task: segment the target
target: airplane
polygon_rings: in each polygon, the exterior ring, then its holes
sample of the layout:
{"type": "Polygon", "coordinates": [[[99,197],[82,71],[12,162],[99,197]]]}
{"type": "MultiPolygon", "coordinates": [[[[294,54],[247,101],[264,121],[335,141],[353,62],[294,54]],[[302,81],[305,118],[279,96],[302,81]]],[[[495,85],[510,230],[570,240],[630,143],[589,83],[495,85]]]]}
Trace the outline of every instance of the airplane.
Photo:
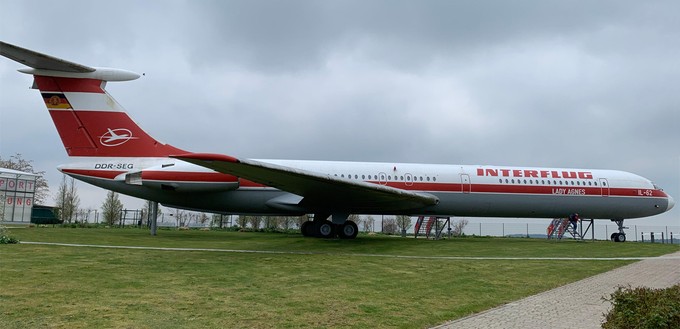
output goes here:
{"type": "Polygon", "coordinates": [[[302,235],[326,238],[354,239],[358,232],[357,224],[347,218],[352,214],[381,214],[388,215],[540,218],[563,218],[577,212],[581,218],[611,220],[617,224],[619,230],[611,235],[612,241],[625,242],[624,220],[661,214],[674,207],[674,199],[649,180],[636,174],[617,170],[437,164],[251,159],[221,154],[194,153],[157,141],[137,125],[122,107],[105,89],[107,82],[128,81],[140,78],[139,74],[121,69],[93,67],[72,62],[0,41],[0,54],[29,67],[17,70],[34,76],[32,88],[39,90],[71,162],[57,167],[63,173],[101,188],[179,208],[225,214],[298,216],[311,213],[314,219],[301,225],[302,235]]]}

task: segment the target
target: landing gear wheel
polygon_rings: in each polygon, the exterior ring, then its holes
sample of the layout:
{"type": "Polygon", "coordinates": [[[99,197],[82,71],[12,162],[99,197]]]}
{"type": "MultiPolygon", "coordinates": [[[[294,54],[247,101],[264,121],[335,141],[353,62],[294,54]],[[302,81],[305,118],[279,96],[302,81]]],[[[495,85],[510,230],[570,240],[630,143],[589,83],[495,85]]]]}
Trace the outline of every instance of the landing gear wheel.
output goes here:
{"type": "Polygon", "coordinates": [[[353,239],[357,236],[358,232],[358,228],[357,224],[352,221],[347,220],[344,224],[340,225],[340,229],[338,234],[341,239],[353,239]]]}
{"type": "Polygon", "coordinates": [[[614,241],[617,242],[625,242],[626,240],[626,235],[624,234],[618,234],[614,241]]]}
{"type": "Polygon", "coordinates": [[[611,240],[615,242],[625,242],[626,240],[625,233],[624,229],[628,228],[623,226],[624,219],[612,219],[611,221],[616,223],[618,230],[618,232],[611,235],[611,240]]]}
{"type": "Polygon", "coordinates": [[[318,222],[317,222],[315,226],[316,230],[315,230],[318,237],[323,238],[331,238],[335,237],[336,233],[335,225],[334,225],[328,220],[323,220],[318,222]]]}
{"type": "Polygon", "coordinates": [[[300,229],[303,236],[307,237],[314,236],[314,226],[312,221],[306,221],[301,225],[300,229]]]}

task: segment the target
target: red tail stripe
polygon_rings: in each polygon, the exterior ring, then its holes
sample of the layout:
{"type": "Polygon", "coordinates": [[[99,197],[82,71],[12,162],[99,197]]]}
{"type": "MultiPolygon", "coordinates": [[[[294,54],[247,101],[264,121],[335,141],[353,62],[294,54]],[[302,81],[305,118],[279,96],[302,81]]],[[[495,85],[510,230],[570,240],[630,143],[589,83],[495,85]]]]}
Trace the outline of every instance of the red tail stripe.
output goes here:
{"type": "Polygon", "coordinates": [[[79,111],[49,110],[67,152],[71,156],[114,157],[143,157],[148,156],[165,157],[171,154],[182,154],[187,152],[166,144],[161,144],[147,134],[132,121],[126,113],[122,112],[79,111]],[[117,144],[110,146],[102,144],[103,137],[108,133],[109,129],[116,129],[124,128],[129,130],[130,134],[127,139],[123,138],[117,144]]]}
{"type": "Polygon", "coordinates": [[[40,92],[47,91],[75,92],[104,93],[101,80],[91,79],[71,78],[40,76],[35,76],[35,81],[40,92]]]}

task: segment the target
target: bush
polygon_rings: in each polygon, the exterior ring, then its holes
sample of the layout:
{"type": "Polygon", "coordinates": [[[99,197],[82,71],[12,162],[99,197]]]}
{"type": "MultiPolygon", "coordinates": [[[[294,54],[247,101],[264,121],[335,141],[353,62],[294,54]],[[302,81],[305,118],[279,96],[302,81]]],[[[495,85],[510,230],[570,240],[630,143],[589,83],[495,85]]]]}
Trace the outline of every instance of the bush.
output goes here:
{"type": "Polygon", "coordinates": [[[607,329],[614,328],[680,328],[680,284],[664,289],[620,287],[612,294],[610,299],[604,298],[612,303],[613,307],[607,315],[602,327],[607,329]]]}
{"type": "Polygon", "coordinates": [[[0,244],[16,244],[19,242],[16,238],[4,235],[1,235],[0,238],[0,244]]]}
{"type": "Polygon", "coordinates": [[[8,235],[8,231],[6,227],[2,226],[0,226],[0,244],[16,244],[19,242],[18,239],[8,235]]]}

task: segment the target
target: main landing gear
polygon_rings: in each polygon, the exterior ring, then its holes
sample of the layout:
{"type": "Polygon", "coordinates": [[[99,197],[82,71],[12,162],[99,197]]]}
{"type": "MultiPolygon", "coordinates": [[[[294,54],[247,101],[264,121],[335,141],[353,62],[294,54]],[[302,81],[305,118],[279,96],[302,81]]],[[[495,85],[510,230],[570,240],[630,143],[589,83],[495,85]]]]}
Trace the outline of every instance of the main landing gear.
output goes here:
{"type": "Polygon", "coordinates": [[[315,219],[312,221],[307,221],[303,223],[300,229],[303,236],[325,238],[333,238],[338,237],[342,239],[354,239],[358,233],[358,227],[356,223],[346,219],[347,217],[334,215],[334,219],[341,219],[344,217],[344,221],[340,224],[334,223],[328,220],[328,216],[321,216],[315,215],[315,219]]]}
{"type": "Polygon", "coordinates": [[[625,228],[628,228],[623,226],[623,219],[612,219],[611,221],[616,223],[618,228],[619,232],[612,233],[610,237],[611,241],[616,242],[625,242],[626,240],[626,235],[624,231],[625,228]]]}

